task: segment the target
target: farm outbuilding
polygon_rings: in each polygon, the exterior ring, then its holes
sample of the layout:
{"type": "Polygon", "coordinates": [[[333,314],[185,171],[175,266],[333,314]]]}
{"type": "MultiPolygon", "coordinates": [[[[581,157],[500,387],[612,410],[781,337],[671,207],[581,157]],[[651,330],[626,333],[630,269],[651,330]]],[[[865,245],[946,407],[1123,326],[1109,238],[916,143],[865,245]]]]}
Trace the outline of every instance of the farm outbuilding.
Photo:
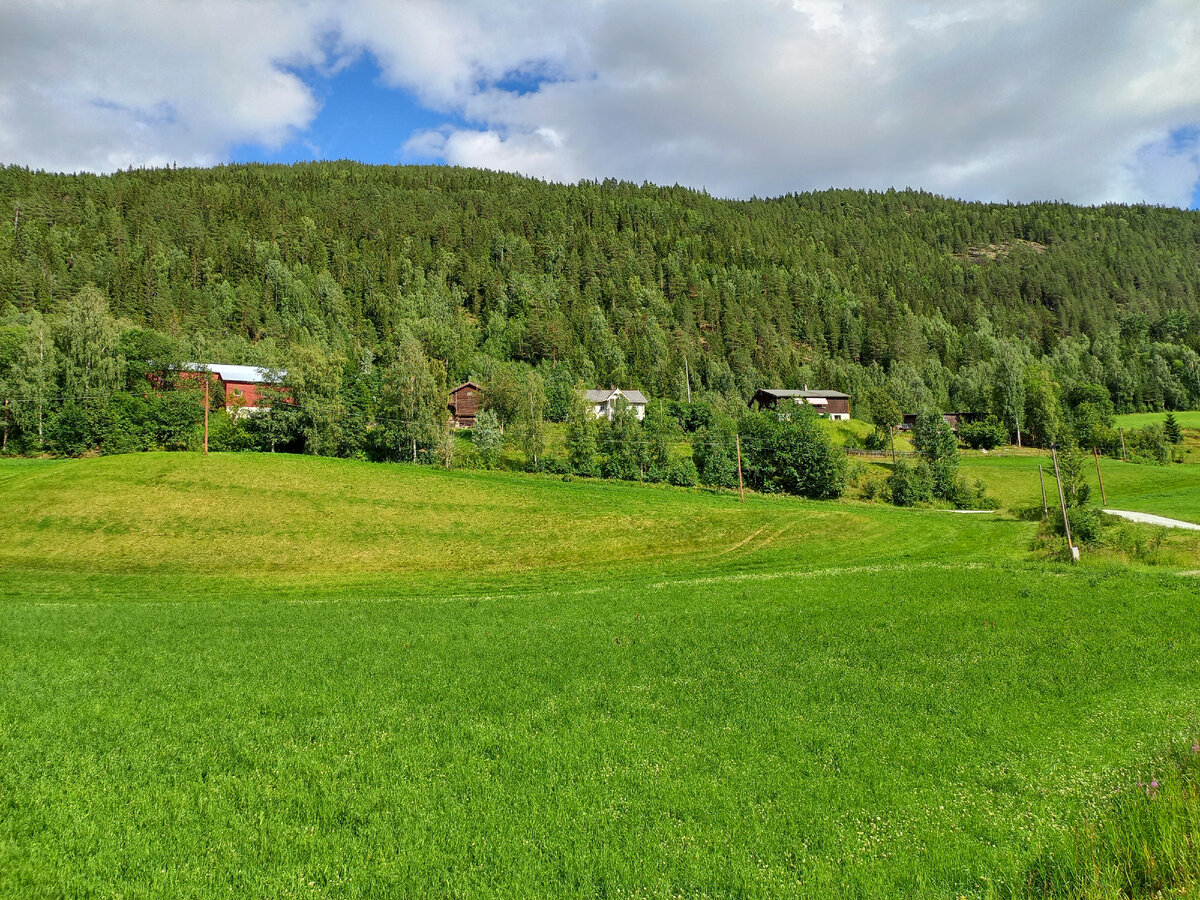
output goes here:
{"type": "MultiPolygon", "coordinates": [[[[206,363],[184,363],[183,368],[185,373],[198,373],[207,372],[219,382],[224,390],[226,411],[231,415],[250,415],[270,407],[270,400],[266,393],[286,376],[286,371],[269,369],[253,366],[206,363]]],[[[275,387],[275,391],[286,392],[286,388],[275,387]]]]}
{"type": "Polygon", "coordinates": [[[850,395],[841,392],[829,390],[810,390],[805,388],[800,390],[786,389],[759,389],[751,400],[751,404],[756,404],[763,409],[776,409],[782,403],[807,404],[815,408],[821,416],[836,420],[850,420],[850,395]]]}
{"type": "Polygon", "coordinates": [[[471,380],[453,389],[450,394],[447,406],[451,414],[453,423],[456,427],[465,428],[473,427],[479,410],[481,391],[481,386],[471,380]]]}

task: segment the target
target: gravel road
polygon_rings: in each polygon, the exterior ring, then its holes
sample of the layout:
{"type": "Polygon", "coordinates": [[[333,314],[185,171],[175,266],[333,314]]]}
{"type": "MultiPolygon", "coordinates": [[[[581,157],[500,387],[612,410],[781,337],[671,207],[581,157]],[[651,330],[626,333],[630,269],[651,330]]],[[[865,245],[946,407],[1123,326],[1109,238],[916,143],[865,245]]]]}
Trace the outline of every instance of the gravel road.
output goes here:
{"type": "Polygon", "coordinates": [[[1140,512],[1115,509],[1104,509],[1103,512],[1137,522],[1168,527],[1200,531],[1200,524],[1140,512]]]}

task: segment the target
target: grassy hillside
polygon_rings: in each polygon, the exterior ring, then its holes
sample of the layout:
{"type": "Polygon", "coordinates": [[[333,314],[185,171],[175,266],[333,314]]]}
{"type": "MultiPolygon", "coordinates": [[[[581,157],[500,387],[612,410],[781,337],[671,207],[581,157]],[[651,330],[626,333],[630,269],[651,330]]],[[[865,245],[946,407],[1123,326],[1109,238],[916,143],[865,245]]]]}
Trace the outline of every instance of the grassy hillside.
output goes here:
{"type": "MultiPolygon", "coordinates": [[[[1152,413],[1134,413],[1115,416],[1115,426],[1128,429],[1144,427],[1148,425],[1161,425],[1165,419],[1167,413],[1159,412],[1152,413]]],[[[1180,426],[1186,429],[1200,430],[1200,411],[1178,411],[1173,413],[1180,426]]]]}
{"type": "MultiPolygon", "coordinates": [[[[1109,507],[1146,512],[1200,523],[1200,465],[1173,465],[1165,466],[1143,465],[1102,458],[1100,462],[1109,507]]],[[[972,456],[964,460],[961,470],[966,477],[983,479],[991,493],[1010,509],[1040,505],[1041,499],[1037,468],[1041,464],[1046,474],[1047,495],[1052,506],[1057,503],[1052,462],[1049,456],[1031,455],[1017,456],[972,456]]],[[[1094,463],[1089,460],[1085,475],[1097,506],[1102,501],[1094,463]]]]}
{"type": "Polygon", "coordinates": [[[751,497],[744,506],[726,494],[290,457],[175,454],[0,465],[0,896],[521,896],[974,897],[1020,894],[1036,861],[1064,853],[1074,827],[1104,815],[1114,792],[1163,772],[1162,750],[1200,737],[1200,596],[1193,576],[1023,562],[1033,526],[996,517],[751,497]]]}
{"type": "Polygon", "coordinates": [[[916,513],[857,504],[826,504],[750,494],[743,506],[734,493],[500,473],[449,471],[410,465],[385,465],[296,456],[241,454],[146,454],[84,460],[0,462],[6,502],[0,506],[0,561],[5,567],[113,573],[306,574],[383,573],[441,579],[491,575],[524,575],[548,571],[612,571],[614,567],[656,568],[672,564],[746,564],[768,554],[772,562],[823,564],[854,562],[868,545],[874,560],[905,558],[932,552],[966,558],[1019,552],[1029,527],[1014,522],[951,523],[939,512],[916,513]]]}

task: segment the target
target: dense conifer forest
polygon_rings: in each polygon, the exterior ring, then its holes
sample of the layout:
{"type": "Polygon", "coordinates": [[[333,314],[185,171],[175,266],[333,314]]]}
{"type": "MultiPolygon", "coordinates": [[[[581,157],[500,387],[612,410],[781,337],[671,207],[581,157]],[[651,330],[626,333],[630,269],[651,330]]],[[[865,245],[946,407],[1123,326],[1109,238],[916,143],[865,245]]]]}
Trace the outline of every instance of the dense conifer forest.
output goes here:
{"type": "MultiPolygon", "coordinates": [[[[296,404],[285,441],[313,452],[352,455],[418,443],[432,453],[448,387],[470,378],[480,383],[502,426],[528,415],[567,419],[573,386],[622,386],[672,401],[695,400],[734,415],[761,386],[846,390],[864,419],[886,394],[905,412],[932,409],[993,413],[1013,432],[1044,443],[1064,432],[1081,397],[1105,412],[1200,406],[1200,212],[1135,206],[969,204],[915,191],[827,191],[745,201],[720,200],[694,190],[610,181],[560,185],[494,172],[438,167],[381,167],[336,163],[129,171],[108,176],[44,174],[13,166],[0,171],[0,385],[6,450],[76,452],[98,444],[122,447],[112,403],[148,402],[145,375],[190,359],[285,369],[296,404]]],[[[141,423],[128,447],[180,443],[188,410],[125,412],[141,423]]]]}

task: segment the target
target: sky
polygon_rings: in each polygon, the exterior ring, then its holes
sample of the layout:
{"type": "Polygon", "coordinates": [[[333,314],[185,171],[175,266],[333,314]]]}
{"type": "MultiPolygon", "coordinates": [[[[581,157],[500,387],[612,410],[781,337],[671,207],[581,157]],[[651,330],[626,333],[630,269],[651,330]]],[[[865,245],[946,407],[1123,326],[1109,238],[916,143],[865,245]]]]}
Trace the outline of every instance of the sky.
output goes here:
{"type": "Polygon", "coordinates": [[[581,0],[569,3],[494,0],[0,0],[0,162],[54,171],[109,172],[130,167],[345,158],[380,164],[441,163],[511,171],[560,182],[609,178],[692,186],[725,197],[771,196],[819,188],[919,188],[963,199],[993,201],[1139,202],[1200,208],[1200,2],[1185,0],[581,0]]]}

